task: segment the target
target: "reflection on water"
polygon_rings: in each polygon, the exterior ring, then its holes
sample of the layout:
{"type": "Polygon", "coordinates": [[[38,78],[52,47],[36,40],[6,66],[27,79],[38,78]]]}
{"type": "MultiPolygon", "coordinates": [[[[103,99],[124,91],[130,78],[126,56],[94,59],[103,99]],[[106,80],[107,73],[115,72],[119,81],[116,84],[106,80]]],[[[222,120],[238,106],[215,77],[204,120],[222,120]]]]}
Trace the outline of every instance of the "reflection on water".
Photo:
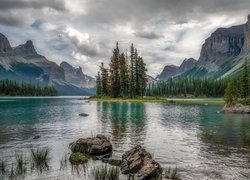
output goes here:
{"type": "Polygon", "coordinates": [[[132,145],[143,144],[141,143],[145,138],[146,133],[145,128],[147,121],[145,109],[145,105],[136,103],[114,103],[102,102],[98,102],[97,104],[98,116],[100,124],[99,126],[102,128],[100,133],[104,133],[109,132],[111,139],[114,144],[116,152],[120,155],[119,152],[121,153],[124,148],[128,150],[128,144],[132,145]]]}
{"type": "Polygon", "coordinates": [[[80,179],[89,175],[92,167],[102,164],[100,162],[90,160],[86,167],[71,167],[67,160],[69,153],[68,144],[73,141],[81,137],[88,137],[99,133],[104,134],[110,138],[114,147],[113,157],[120,157],[123,152],[138,144],[144,146],[164,168],[177,166],[183,179],[248,179],[250,176],[250,115],[229,115],[216,113],[222,107],[218,106],[186,105],[174,105],[147,103],[129,103],[87,102],[80,100],[77,98],[41,98],[23,99],[9,98],[0,99],[0,160],[4,159],[10,166],[16,150],[29,153],[30,148],[43,147],[47,146],[52,148],[52,159],[50,163],[51,168],[48,172],[41,174],[27,174],[28,179],[44,178],[57,179],[80,179]],[[88,117],[80,117],[78,113],[89,113],[88,117]],[[42,136],[38,140],[32,140],[36,135],[42,136]]]}

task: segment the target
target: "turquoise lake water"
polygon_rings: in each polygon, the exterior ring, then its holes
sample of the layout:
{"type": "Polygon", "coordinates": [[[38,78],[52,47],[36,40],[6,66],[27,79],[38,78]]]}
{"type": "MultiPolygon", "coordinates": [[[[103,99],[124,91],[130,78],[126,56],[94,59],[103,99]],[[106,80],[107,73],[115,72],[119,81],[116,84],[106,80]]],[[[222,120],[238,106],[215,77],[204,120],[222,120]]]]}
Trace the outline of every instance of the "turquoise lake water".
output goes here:
{"type": "Polygon", "coordinates": [[[187,105],[162,104],[158,103],[125,103],[89,102],[81,100],[77,97],[61,97],[57,98],[0,98],[0,160],[7,162],[9,168],[16,154],[21,152],[28,157],[31,148],[44,147],[51,147],[52,158],[50,162],[50,168],[48,171],[41,173],[28,170],[24,179],[87,179],[92,179],[89,175],[92,168],[101,164],[99,161],[94,161],[90,160],[85,169],[83,167],[78,173],[68,165],[65,169],[60,167],[60,161],[63,157],[68,156],[70,151],[68,147],[69,143],[83,137],[87,137],[99,134],[103,134],[109,137],[113,145],[114,150],[113,156],[118,159],[125,151],[139,144],[146,148],[161,165],[165,168],[177,166],[182,179],[250,179],[250,115],[242,115],[222,114],[216,113],[222,108],[221,106],[187,105]],[[86,117],[79,116],[79,113],[86,113],[90,115],[86,117]],[[36,140],[32,140],[35,135],[41,136],[36,140]]]}

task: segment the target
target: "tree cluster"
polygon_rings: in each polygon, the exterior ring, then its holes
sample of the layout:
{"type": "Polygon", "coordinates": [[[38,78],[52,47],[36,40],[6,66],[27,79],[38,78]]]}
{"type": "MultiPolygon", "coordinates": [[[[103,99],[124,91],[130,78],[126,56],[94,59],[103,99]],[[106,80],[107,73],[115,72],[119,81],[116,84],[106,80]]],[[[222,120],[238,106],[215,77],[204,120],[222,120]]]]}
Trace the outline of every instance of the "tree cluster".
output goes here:
{"type": "Polygon", "coordinates": [[[236,103],[239,98],[242,100],[243,104],[249,104],[250,88],[249,73],[248,68],[248,64],[246,59],[245,62],[242,68],[243,68],[242,75],[240,81],[231,79],[228,84],[225,90],[224,98],[227,105],[230,106],[235,103],[236,103]],[[237,88],[238,87],[240,88],[237,88]]]}
{"type": "Polygon", "coordinates": [[[203,97],[222,97],[224,94],[225,89],[227,85],[228,80],[227,79],[223,79],[215,80],[207,78],[199,78],[185,77],[187,78],[169,79],[168,81],[164,82],[160,82],[149,84],[149,85],[146,91],[146,95],[149,96],[157,96],[178,97],[184,97],[188,96],[203,97]]]}
{"type": "Polygon", "coordinates": [[[42,87],[37,84],[38,85],[36,85],[29,83],[23,83],[25,82],[20,83],[6,79],[2,80],[0,80],[0,95],[3,96],[53,96],[57,95],[57,93],[56,89],[52,86],[46,86],[42,87]]]}
{"type": "Polygon", "coordinates": [[[146,71],[147,73],[146,65],[142,57],[138,55],[137,49],[131,43],[130,54],[130,63],[128,63],[128,55],[124,53],[120,53],[117,41],[116,46],[110,59],[109,69],[104,67],[104,64],[102,63],[96,79],[97,89],[96,93],[98,97],[104,96],[108,96],[116,98],[119,97],[127,98],[128,97],[133,98],[144,95],[147,84],[147,78],[146,71]]]}

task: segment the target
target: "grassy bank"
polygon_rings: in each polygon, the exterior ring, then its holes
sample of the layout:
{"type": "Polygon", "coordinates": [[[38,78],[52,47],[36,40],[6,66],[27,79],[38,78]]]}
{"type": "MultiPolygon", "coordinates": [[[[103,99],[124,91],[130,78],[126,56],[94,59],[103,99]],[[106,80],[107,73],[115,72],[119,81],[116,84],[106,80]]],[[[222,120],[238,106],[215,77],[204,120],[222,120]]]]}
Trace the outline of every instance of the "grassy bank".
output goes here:
{"type": "Polygon", "coordinates": [[[177,99],[179,98],[174,98],[156,97],[144,97],[132,99],[128,98],[120,98],[102,97],[90,97],[90,100],[93,101],[112,102],[123,102],[140,103],[144,103],[148,102],[153,103],[159,103],[178,104],[192,104],[211,105],[224,105],[224,103],[225,103],[223,99],[211,99],[205,98],[199,99],[183,98],[177,99]]]}

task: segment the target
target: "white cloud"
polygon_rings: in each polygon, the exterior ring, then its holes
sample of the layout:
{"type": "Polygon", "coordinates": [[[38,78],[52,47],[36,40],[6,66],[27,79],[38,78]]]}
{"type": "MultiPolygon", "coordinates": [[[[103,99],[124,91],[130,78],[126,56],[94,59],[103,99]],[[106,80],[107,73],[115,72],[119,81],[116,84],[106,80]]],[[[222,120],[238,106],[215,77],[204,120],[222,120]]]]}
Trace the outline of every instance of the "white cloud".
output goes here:
{"type": "Polygon", "coordinates": [[[70,27],[67,28],[67,29],[63,31],[63,35],[75,46],[77,51],[76,52],[77,54],[81,53],[80,54],[91,57],[99,56],[101,51],[100,49],[100,45],[87,33],[82,33],[75,29],[70,27]]]}

